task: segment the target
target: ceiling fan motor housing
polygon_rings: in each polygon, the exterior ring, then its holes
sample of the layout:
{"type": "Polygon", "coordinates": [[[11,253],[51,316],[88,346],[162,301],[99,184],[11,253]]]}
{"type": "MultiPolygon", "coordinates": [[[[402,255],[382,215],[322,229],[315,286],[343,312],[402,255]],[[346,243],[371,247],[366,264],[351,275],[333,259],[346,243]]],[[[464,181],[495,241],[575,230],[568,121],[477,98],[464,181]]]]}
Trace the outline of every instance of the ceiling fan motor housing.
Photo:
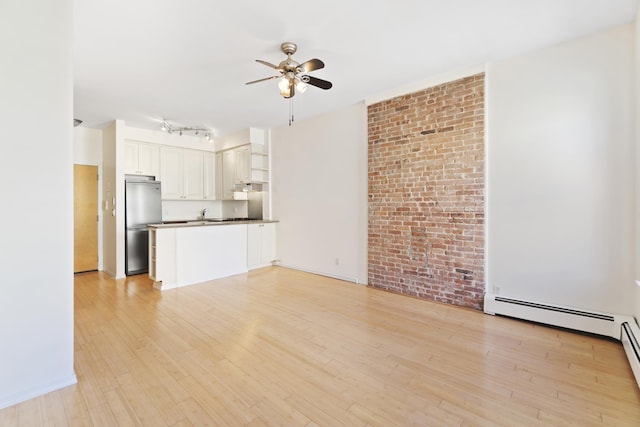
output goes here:
{"type": "Polygon", "coordinates": [[[293,55],[297,50],[297,46],[295,43],[291,42],[285,42],[281,44],[281,51],[287,55],[293,55]]]}

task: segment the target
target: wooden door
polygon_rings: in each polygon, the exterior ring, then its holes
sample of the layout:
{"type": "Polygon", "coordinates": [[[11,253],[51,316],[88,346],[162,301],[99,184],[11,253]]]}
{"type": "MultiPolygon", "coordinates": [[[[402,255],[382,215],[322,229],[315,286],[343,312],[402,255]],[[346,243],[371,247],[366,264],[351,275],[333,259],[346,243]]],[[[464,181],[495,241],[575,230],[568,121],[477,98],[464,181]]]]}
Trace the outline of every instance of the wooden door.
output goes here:
{"type": "Polygon", "coordinates": [[[98,174],[97,166],[78,165],[74,165],[74,273],[97,270],[98,266],[98,174]]]}

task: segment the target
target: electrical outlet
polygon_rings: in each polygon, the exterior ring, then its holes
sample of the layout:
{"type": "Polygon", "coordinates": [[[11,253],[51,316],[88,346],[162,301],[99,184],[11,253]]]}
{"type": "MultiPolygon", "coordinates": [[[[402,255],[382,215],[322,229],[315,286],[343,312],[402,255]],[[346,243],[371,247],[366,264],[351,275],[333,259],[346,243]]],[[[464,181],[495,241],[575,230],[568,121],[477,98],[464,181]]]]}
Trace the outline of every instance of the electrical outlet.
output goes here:
{"type": "Polygon", "coordinates": [[[335,265],[338,266],[340,265],[340,261],[338,257],[336,257],[335,260],[335,265]]]}
{"type": "Polygon", "coordinates": [[[495,295],[499,295],[500,293],[500,289],[502,289],[498,286],[495,286],[494,284],[494,291],[495,295]]]}

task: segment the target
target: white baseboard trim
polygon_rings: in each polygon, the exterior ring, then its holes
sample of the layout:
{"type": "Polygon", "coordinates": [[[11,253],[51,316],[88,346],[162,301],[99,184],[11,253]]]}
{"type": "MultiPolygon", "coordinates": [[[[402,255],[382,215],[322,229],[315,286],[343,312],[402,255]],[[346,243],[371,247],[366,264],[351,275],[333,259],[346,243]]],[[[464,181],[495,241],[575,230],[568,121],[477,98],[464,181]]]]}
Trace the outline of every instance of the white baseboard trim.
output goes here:
{"type": "Polygon", "coordinates": [[[64,378],[42,386],[15,394],[10,395],[0,398],[0,410],[20,403],[63,388],[77,383],[77,378],[75,373],[70,377],[64,378]]]}
{"type": "Polygon", "coordinates": [[[344,281],[346,281],[361,285],[367,285],[356,278],[338,275],[333,274],[325,272],[321,272],[316,270],[310,269],[303,267],[281,262],[279,261],[274,261],[273,265],[291,269],[305,272],[322,276],[344,281]]]}

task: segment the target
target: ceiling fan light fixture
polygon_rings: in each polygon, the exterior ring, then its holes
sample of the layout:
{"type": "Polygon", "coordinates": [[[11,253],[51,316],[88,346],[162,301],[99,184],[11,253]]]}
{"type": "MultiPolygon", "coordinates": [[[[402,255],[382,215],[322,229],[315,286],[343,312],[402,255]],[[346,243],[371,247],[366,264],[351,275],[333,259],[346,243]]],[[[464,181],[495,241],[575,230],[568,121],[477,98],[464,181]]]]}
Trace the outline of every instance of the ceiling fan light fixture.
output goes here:
{"type": "Polygon", "coordinates": [[[301,80],[296,78],[295,80],[295,84],[296,90],[300,93],[304,93],[307,89],[308,86],[302,81],[301,80]]]}
{"type": "Polygon", "coordinates": [[[291,96],[291,91],[289,86],[288,86],[284,89],[280,89],[280,95],[284,97],[285,98],[290,98],[291,96]]]}
{"type": "Polygon", "coordinates": [[[281,95],[285,90],[288,94],[290,84],[288,79],[286,78],[288,77],[284,77],[279,81],[278,86],[281,92],[281,95]]]}

